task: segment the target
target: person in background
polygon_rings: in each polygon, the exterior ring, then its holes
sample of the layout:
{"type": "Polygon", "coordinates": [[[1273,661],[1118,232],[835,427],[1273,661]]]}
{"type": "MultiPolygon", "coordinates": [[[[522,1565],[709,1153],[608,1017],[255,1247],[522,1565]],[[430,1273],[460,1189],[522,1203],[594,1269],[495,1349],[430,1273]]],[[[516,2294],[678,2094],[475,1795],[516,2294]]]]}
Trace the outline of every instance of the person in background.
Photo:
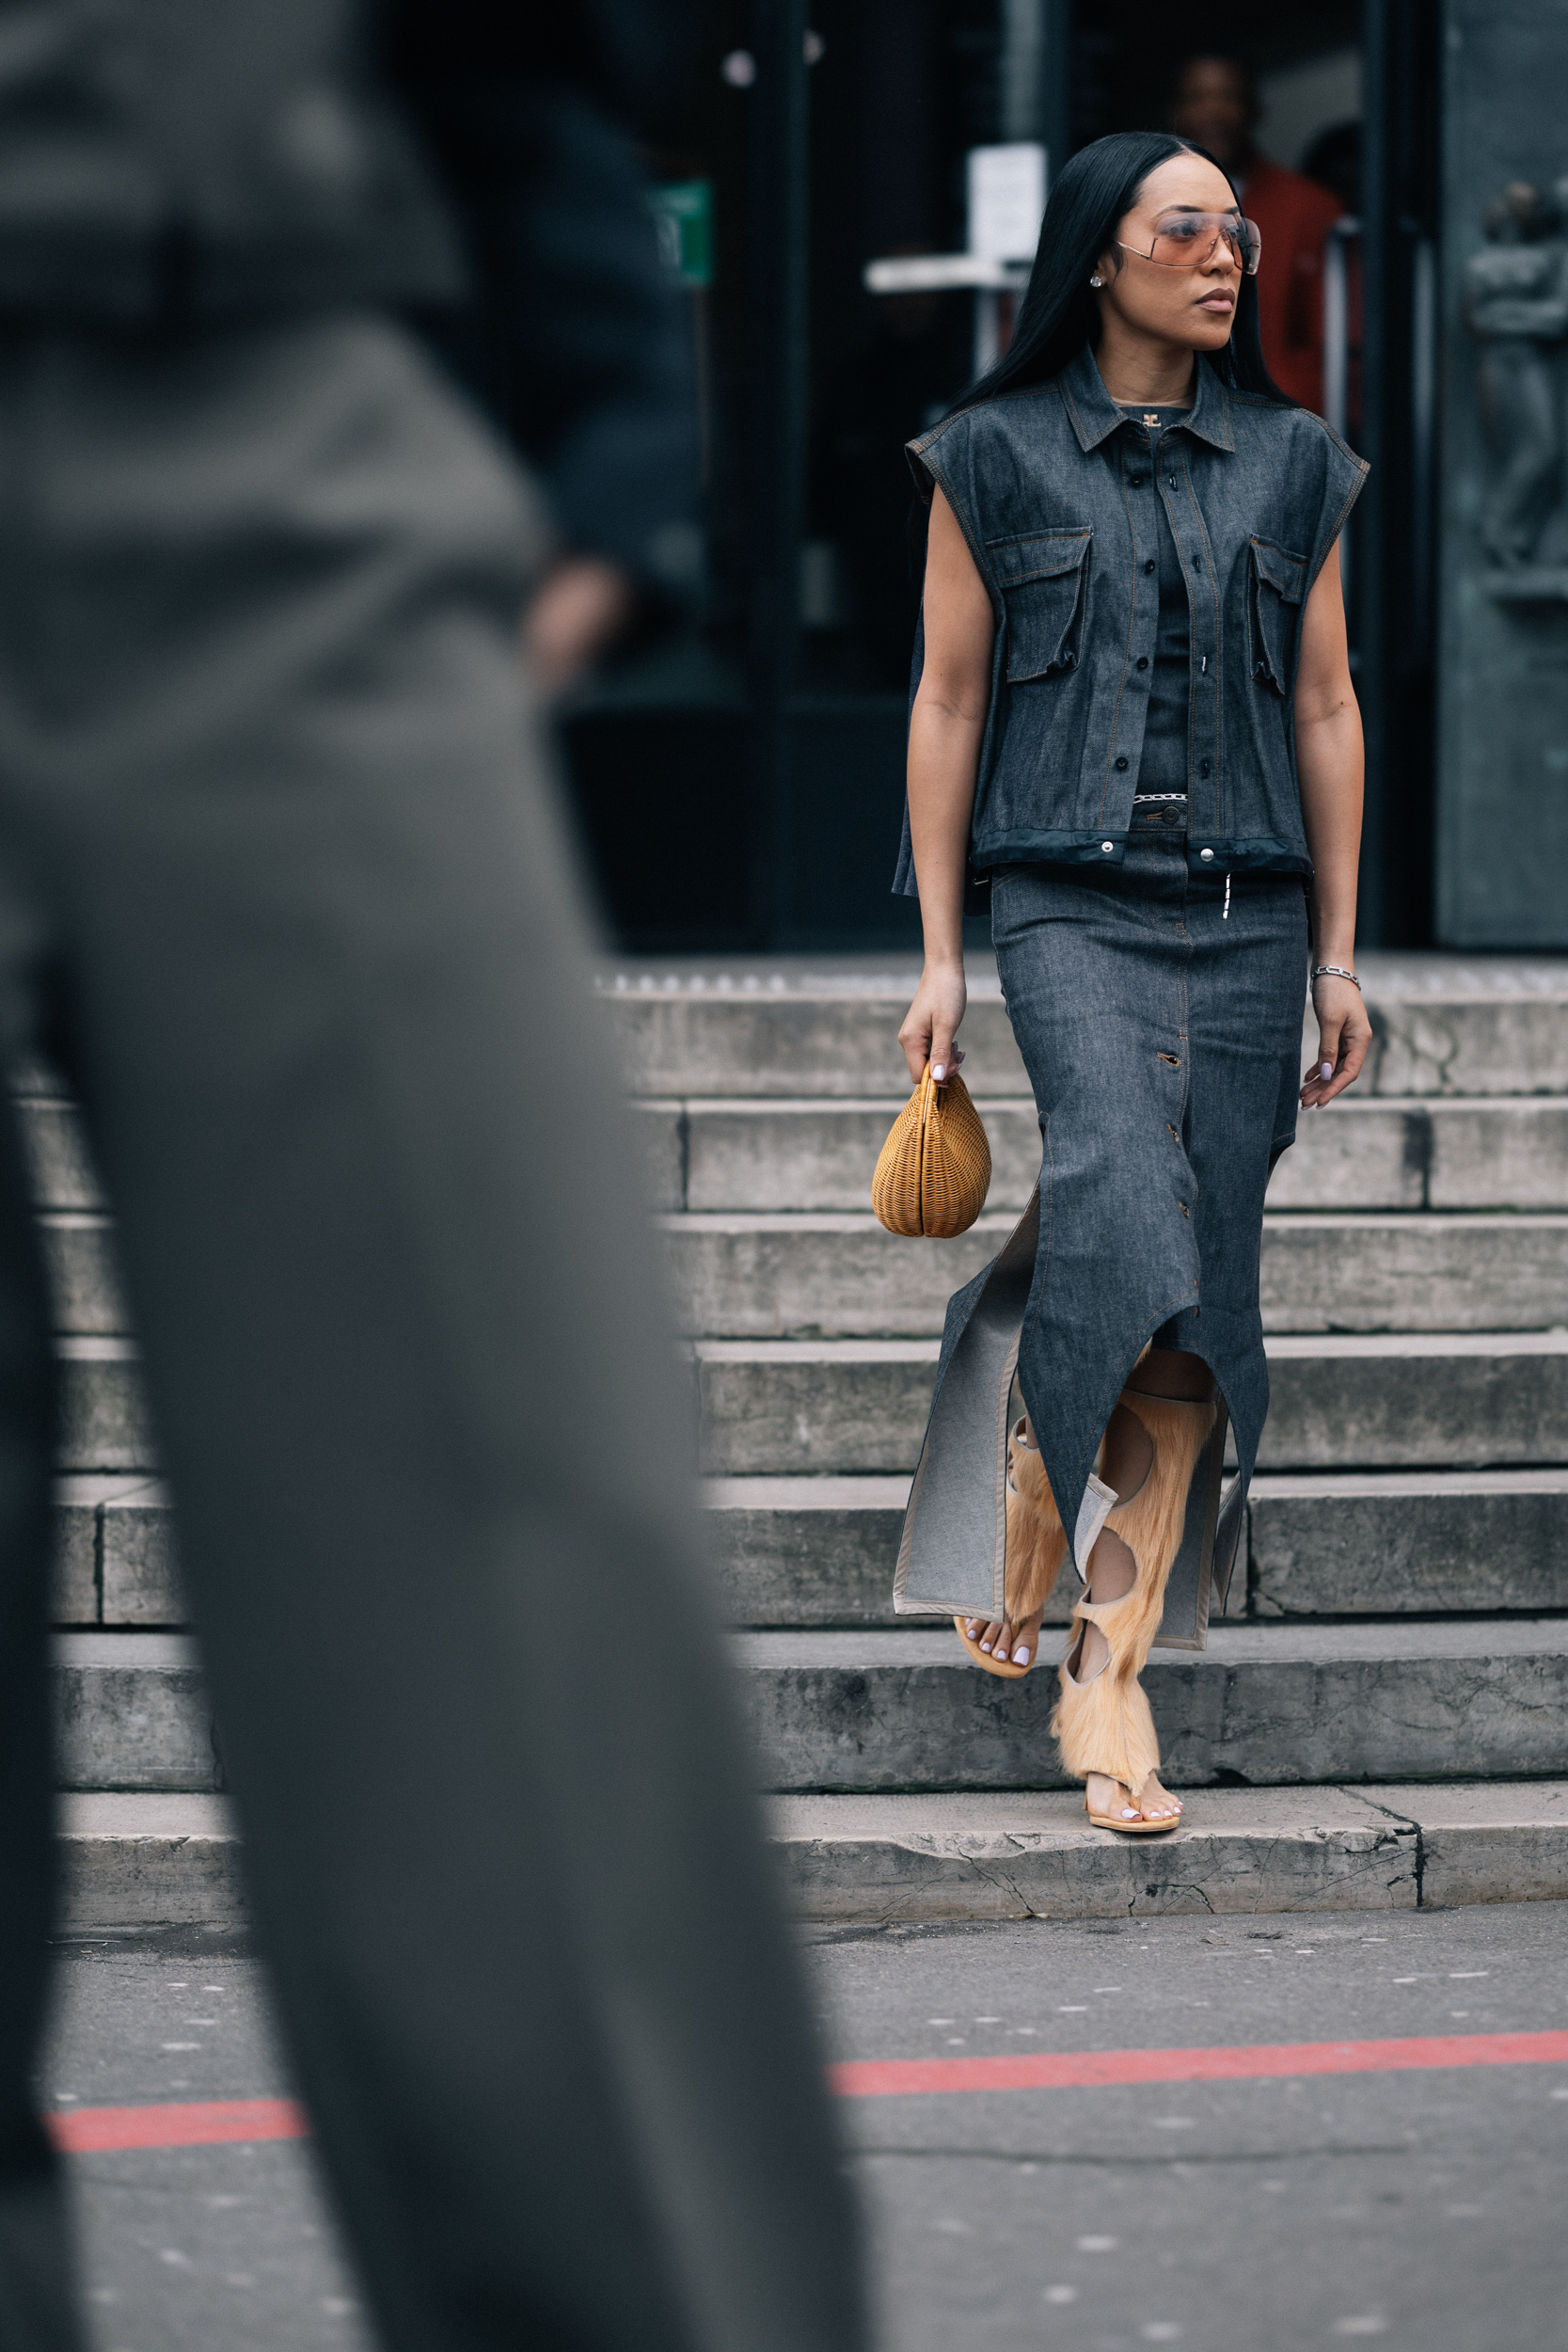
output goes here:
{"type": "Polygon", "coordinates": [[[1205,51],[1188,56],[1176,72],[1168,115],[1170,128],[1212,152],[1235,183],[1241,201],[1260,230],[1262,260],[1257,282],[1260,339],[1267,369],[1279,389],[1316,412],[1323,409],[1323,260],[1325,238],[1343,207],[1323,187],[1271,160],[1257,145],[1254,135],[1261,108],[1252,70],[1241,57],[1227,53],[1205,51]]]}
{"type": "MultiPolygon", "coordinates": [[[[1359,119],[1331,125],[1315,136],[1301,162],[1305,176],[1329,192],[1338,203],[1340,217],[1359,221],[1362,210],[1363,128],[1359,119]]],[[[1360,232],[1344,238],[1347,333],[1344,430],[1354,445],[1358,446],[1363,412],[1364,281],[1360,232]]]]}
{"type": "Polygon", "coordinates": [[[691,61],[689,9],[672,1],[596,0],[573,11],[530,9],[508,37],[494,0],[388,0],[382,48],[406,118],[436,165],[470,263],[464,300],[420,306],[411,315],[423,339],[527,458],[545,496],[552,530],[549,559],[524,613],[524,644],[536,686],[554,696],[619,640],[660,626],[689,603],[700,584],[700,540],[693,522],[694,409],[689,343],[650,261],[644,191],[628,134],[656,136],[691,61]]]}
{"type": "MultiPolygon", "coordinates": [[[[314,0],[85,10],[72,0],[0,0],[0,1068],[44,1051],[71,1079],[108,1197],[259,1929],[293,2069],[386,2352],[858,2352],[864,2340],[855,2231],[813,2027],[765,1851],[690,1486],[691,1438],[610,1043],[591,1004],[587,924],[517,624],[537,678],[568,679],[634,611],[690,587],[695,428],[626,120],[657,59],[660,12],[627,0],[548,9],[482,0],[314,0]]],[[[50,1307],[15,1111],[0,1103],[0,2335],[4,2352],[80,2352],[63,2185],[35,2100],[56,1877],[48,1637],[55,1393],[50,1307]]]]}

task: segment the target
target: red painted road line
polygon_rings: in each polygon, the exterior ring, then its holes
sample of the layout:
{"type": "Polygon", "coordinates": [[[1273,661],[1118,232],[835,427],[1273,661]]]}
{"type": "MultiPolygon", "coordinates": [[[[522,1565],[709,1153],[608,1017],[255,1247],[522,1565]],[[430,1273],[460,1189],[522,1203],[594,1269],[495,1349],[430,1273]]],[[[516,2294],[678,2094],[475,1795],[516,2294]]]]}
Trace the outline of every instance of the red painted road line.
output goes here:
{"type": "Polygon", "coordinates": [[[830,2068],[831,2087],[842,2097],[863,2097],[1275,2077],[1475,2066],[1568,2063],[1568,2030],[1288,2044],[1113,2051],[1068,2054],[1025,2053],[986,2058],[851,2061],[830,2068]]]}
{"type": "MultiPolygon", "coordinates": [[[[863,2097],[1243,2079],[1544,2063],[1568,2063],[1568,2030],[1344,2042],[1054,2054],[1030,2053],[987,2058],[849,2061],[830,2068],[831,2086],[842,2097],[863,2097]]],[[[62,2153],[90,2153],[296,2138],[309,2136],[309,2121],[299,2103],[279,2099],[80,2108],[52,2112],[44,2119],[55,2144],[62,2153]]]]}
{"type": "Polygon", "coordinates": [[[295,2101],[271,2098],[233,2101],[75,2108],[49,2113],[44,2120],[55,2147],[65,2153],[89,2153],[295,2138],[309,2135],[306,2110],[295,2101]]]}

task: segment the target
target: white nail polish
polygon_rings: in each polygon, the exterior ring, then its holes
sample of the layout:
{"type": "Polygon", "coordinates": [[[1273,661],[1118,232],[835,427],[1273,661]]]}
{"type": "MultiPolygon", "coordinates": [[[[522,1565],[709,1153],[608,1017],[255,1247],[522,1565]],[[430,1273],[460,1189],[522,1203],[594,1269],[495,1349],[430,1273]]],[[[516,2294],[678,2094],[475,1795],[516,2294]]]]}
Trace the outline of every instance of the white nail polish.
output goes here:
{"type": "Polygon", "coordinates": [[[988,1641],[987,1643],[983,1643],[979,1645],[983,1654],[990,1655],[991,1645],[988,1641]]]}
{"type": "Polygon", "coordinates": [[[934,1065],[931,1073],[934,1082],[940,1083],[945,1078],[945,1065],[934,1065]]]}
{"type": "Polygon", "coordinates": [[[1325,1081],[1331,1079],[1334,1073],[1334,1066],[1331,1062],[1323,1061],[1319,1066],[1319,1077],[1325,1081]]]}
{"type": "Polygon", "coordinates": [[[1019,1664],[1028,1664],[1030,1653],[1027,1647],[1020,1645],[1014,1652],[1013,1662],[1019,1664]]]}

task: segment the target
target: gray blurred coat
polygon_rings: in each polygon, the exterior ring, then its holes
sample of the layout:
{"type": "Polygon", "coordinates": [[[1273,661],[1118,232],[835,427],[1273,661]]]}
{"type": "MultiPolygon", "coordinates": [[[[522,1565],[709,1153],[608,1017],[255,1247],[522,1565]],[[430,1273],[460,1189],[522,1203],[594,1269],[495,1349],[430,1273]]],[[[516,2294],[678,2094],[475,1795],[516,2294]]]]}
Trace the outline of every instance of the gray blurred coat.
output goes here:
{"type": "MultiPolygon", "coordinates": [[[[308,208],[274,244],[303,274],[266,277],[265,205],[226,214],[223,146],[293,128],[293,155],[331,163],[335,124],[369,125],[362,147],[430,294],[462,238],[337,7],[154,4],[113,13],[60,5],[0,9],[0,135],[65,136],[74,115],[126,133],[80,149],[75,218],[0,213],[0,1046],[55,1053],[75,1085],[108,1189],[249,1874],[293,2058],[384,2340],[409,2352],[515,2345],[778,2352],[862,2342],[853,2237],[813,2037],[770,1887],[686,1471],[691,1454],[613,1066],[591,1001],[578,891],[515,657],[516,622],[547,528],[512,457],[394,315],[418,289],[376,281],[371,207],[311,246],[308,208]],[[214,103],[202,201],[170,206],[190,121],[137,101],[160,55],[198,28],[179,94],[214,103]],[[285,108],[254,47],[282,30],[322,103],[285,108]]],[[[53,1396],[47,1307],[14,1121],[0,1137],[0,2334],[8,2352],[76,2347],[57,2178],[30,2106],[53,1880],[45,1652],[53,1396]]],[[[660,486],[664,526],[686,512],[678,469],[660,486]]],[[[652,366],[644,447],[671,388],[652,366]]]]}

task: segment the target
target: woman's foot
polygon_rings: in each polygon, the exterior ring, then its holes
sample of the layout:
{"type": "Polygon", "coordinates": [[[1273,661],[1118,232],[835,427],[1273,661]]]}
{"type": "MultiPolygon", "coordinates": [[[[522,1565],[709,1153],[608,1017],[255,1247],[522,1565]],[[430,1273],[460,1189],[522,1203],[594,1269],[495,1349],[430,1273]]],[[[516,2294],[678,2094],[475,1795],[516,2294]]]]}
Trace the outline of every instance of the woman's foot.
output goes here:
{"type": "Polygon", "coordinates": [[[963,1621],[966,1634],[984,1652],[1022,1667],[1033,1664],[1037,1648],[1038,1633],[1043,1613],[1043,1607],[1016,1622],[1007,1617],[996,1622],[972,1616],[963,1621]]]}
{"type": "Polygon", "coordinates": [[[1100,1817],[1129,1820],[1179,1820],[1183,1808],[1180,1800],[1164,1790],[1156,1774],[1150,1773],[1135,1795],[1122,1783],[1103,1774],[1089,1773],[1085,1787],[1088,1811],[1100,1817]]]}
{"type": "Polygon", "coordinates": [[[1026,1414],[1010,1429],[1007,1452],[1007,1582],[1012,1595],[1039,1595],[1038,1605],[1025,1613],[994,1620],[974,1615],[961,1620],[964,1635],[985,1655],[1022,1670],[1035,1663],[1047,1591],[1053,1585],[1066,1549],[1066,1540],[1039,1461],[1038,1445],[1026,1414]]]}

